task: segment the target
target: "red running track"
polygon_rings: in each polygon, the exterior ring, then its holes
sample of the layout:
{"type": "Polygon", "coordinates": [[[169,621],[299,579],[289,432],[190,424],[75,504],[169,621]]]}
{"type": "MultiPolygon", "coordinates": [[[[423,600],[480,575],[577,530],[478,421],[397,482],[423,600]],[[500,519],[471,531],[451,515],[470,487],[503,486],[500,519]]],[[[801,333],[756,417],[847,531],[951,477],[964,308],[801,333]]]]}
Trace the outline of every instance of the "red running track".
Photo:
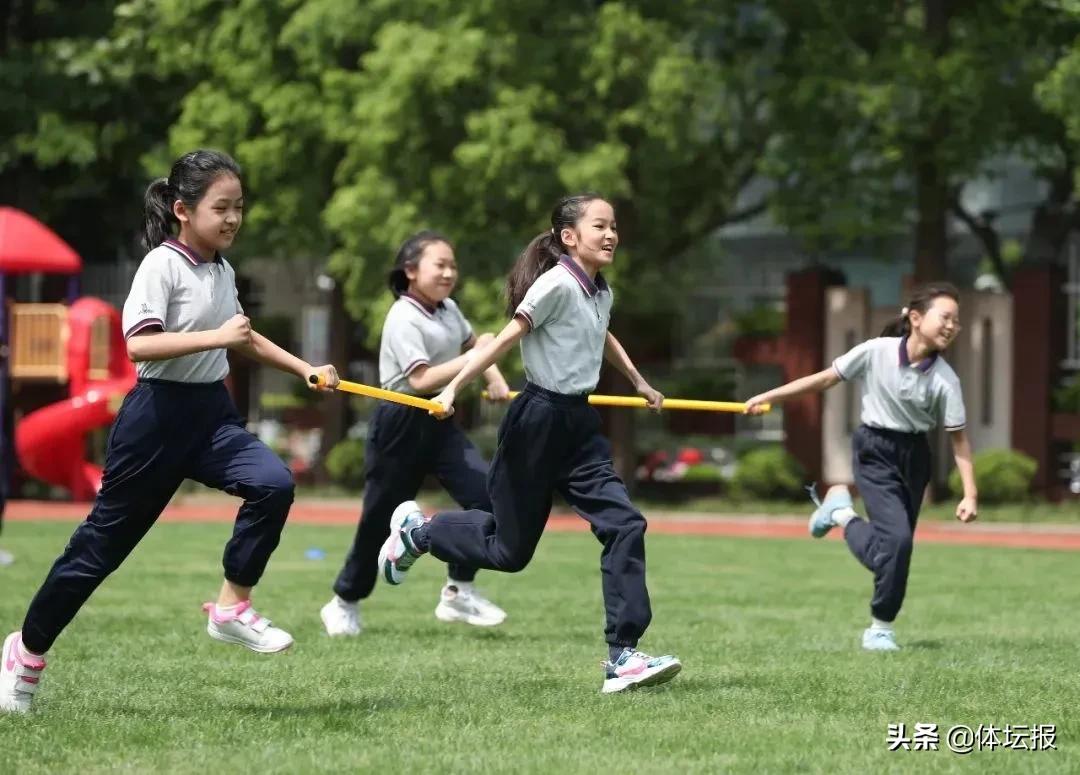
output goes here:
{"type": "MultiPolygon", "coordinates": [[[[1080,527],[1064,525],[1024,525],[993,523],[967,525],[928,521],[918,525],[917,540],[921,543],[953,544],[1080,551],[1080,527]]],[[[687,535],[765,538],[807,538],[806,519],[793,517],[745,515],[741,516],[666,513],[651,515],[649,533],[687,535]]],[[[290,513],[290,522],[317,525],[354,525],[359,515],[359,502],[302,500],[295,503],[290,513]]],[[[15,521],[78,521],[84,519],[91,505],[87,503],[65,503],[23,500],[8,502],[5,518],[15,521]]],[[[213,499],[193,498],[177,501],[168,507],[162,519],[172,522],[231,522],[235,515],[235,500],[223,498],[213,499]]],[[[548,528],[559,531],[587,531],[588,524],[574,514],[553,513],[548,528]]],[[[828,540],[842,540],[835,531],[828,540]]]]}

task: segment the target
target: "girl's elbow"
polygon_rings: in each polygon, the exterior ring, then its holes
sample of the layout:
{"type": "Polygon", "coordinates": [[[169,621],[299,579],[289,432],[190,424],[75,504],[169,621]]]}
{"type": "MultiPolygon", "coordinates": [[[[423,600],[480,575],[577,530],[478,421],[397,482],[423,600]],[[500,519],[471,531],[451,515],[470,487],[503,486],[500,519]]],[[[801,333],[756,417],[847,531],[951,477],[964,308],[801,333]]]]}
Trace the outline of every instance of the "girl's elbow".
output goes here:
{"type": "Polygon", "coordinates": [[[419,393],[429,392],[433,387],[427,373],[426,368],[418,373],[414,372],[408,376],[407,380],[411,388],[419,393]]]}
{"type": "Polygon", "coordinates": [[[128,340],[126,348],[128,359],[133,363],[138,363],[146,360],[145,353],[143,353],[139,343],[136,343],[136,340],[128,340]]]}

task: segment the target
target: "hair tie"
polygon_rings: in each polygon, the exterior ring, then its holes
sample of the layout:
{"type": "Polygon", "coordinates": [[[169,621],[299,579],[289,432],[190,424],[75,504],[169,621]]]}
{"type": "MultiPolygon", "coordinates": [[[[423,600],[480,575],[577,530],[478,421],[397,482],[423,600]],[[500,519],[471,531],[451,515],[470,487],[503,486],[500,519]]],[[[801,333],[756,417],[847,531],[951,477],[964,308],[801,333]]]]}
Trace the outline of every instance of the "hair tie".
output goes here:
{"type": "Polygon", "coordinates": [[[554,227],[553,226],[550,230],[551,233],[553,237],[556,236],[556,232],[554,227]]]}
{"type": "Polygon", "coordinates": [[[909,312],[909,308],[907,306],[903,306],[900,315],[905,317],[907,316],[909,312]]]}

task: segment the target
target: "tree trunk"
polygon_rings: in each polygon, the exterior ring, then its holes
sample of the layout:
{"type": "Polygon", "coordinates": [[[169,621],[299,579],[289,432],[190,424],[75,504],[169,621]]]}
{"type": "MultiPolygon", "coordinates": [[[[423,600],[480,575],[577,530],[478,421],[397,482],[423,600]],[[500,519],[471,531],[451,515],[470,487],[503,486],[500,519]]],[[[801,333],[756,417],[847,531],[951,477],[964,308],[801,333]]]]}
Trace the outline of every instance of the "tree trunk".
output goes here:
{"type": "MultiPolygon", "coordinates": [[[[347,370],[350,362],[350,340],[353,327],[345,309],[342,282],[337,281],[329,294],[329,317],[330,323],[328,352],[330,363],[336,364],[343,379],[348,378],[347,370]]],[[[322,446],[323,460],[331,448],[345,437],[348,427],[348,394],[338,391],[324,397],[325,404],[322,446]]]]}
{"type": "MultiPolygon", "coordinates": [[[[950,194],[947,182],[937,156],[939,145],[947,135],[948,123],[944,108],[936,105],[931,113],[922,117],[927,130],[926,138],[916,146],[914,158],[917,222],[915,234],[914,279],[919,283],[944,278],[947,270],[948,239],[947,234],[947,215],[950,205],[950,194]]],[[[924,30],[927,45],[936,58],[941,57],[949,47],[948,29],[952,0],[923,0],[924,30]]],[[[923,95],[924,102],[935,103],[934,95],[923,95]]]]}
{"type": "Polygon", "coordinates": [[[947,214],[949,207],[949,193],[947,185],[941,178],[941,171],[932,156],[933,152],[931,148],[926,156],[916,163],[916,194],[917,216],[915,247],[914,276],[916,282],[921,283],[945,278],[947,267],[948,240],[947,235],[947,214]]]}

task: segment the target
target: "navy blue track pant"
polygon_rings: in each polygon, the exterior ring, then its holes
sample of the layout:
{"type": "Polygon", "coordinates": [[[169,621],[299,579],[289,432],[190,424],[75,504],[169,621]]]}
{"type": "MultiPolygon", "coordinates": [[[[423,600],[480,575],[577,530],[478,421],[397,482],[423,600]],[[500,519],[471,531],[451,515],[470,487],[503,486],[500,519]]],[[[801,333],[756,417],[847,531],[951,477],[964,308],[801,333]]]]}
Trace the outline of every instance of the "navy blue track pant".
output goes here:
{"type": "Polygon", "coordinates": [[[601,557],[602,588],[606,613],[605,638],[610,645],[636,646],[652,618],[645,578],[645,519],[630,501],[626,487],[614,471],[609,442],[601,435],[599,414],[587,402],[586,396],[569,396],[551,392],[530,384],[512,403],[500,427],[498,448],[488,478],[493,509],[439,513],[427,526],[431,553],[444,561],[509,572],[521,571],[530,562],[551,511],[553,492],[559,492],[576,512],[590,523],[594,534],[603,546],[601,557]]]}
{"type": "MultiPolygon", "coordinates": [[[[378,553],[389,534],[391,513],[401,503],[415,498],[426,475],[433,474],[461,508],[491,510],[491,503],[487,490],[488,464],[474,445],[453,421],[438,419],[419,409],[381,401],[372,416],[365,448],[365,479],[362,515],[350,550],[334,585],[335,594],[349,602],[367,598],[371,593],[378,575],[378,553]]],[[[476,574],[475,568],[451,562],[448,571],[450,578],[464,582],[472,581],[476,574]]]]}
{"type": "Polygon", "coordinates": [[[238,513],[233,534],[225,549],[223,562],[226,579],[240,586],[254,586],[260,579],[277,544],[295,494],[291,472],[268,447],[246,430],[223,383],[198,384],[141,380],[126,397],[109,434],[102,487],[85,522],[78,527],[29,606],[21,636],[29,651],[45,653],[101,582],[120,565],[155,522],[186,477],[244,499],[238,513]]]}
{"type": "Polygon", "coordinates": [[[852,519],[845,528],[844,535],[850,550],[861,563],[874,573],[874,593],[871,605],[872,617],[888,622],[893,621],[899,612],[905,596],[913,545],[913,537],[924,493],[931,475],[931,458],[926,434],[884,430],[862,425],[853,435],[853,448],[855,481],[866,508],[868,520],[852,519]]]}

